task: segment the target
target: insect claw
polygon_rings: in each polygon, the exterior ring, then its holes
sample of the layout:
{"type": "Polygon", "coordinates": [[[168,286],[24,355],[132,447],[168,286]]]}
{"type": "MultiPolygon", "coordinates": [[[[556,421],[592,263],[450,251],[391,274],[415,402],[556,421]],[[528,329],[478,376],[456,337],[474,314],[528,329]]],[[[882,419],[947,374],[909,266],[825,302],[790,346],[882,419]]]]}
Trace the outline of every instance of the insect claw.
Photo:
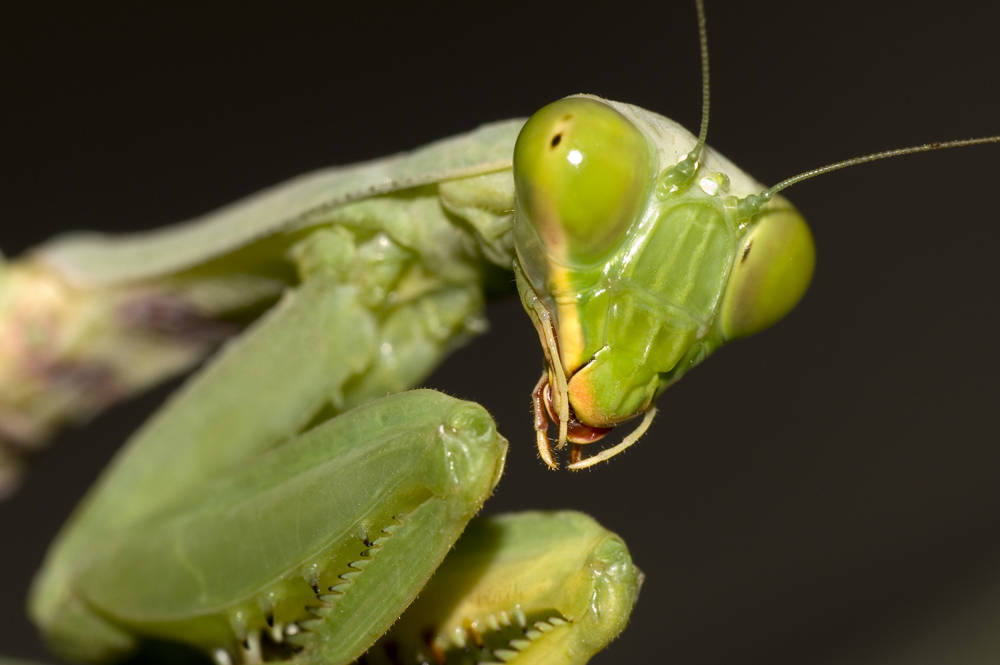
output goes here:
{"type": "Polygon", "coordinates": [[[536,621],[533,625],[537,630],[542,632],[542,633],[550,631],[554,628],[552,624],[546,621],[536,621]]]}
{"type": "Polygon", "coordinates": [[[494,651],[494,655],[502,661],[506,663],[514,659],[518,654],[518,652],[513,650],[507,649],[498,649],[494,651]]]}
{"type": "Polygon", "coordinates": [[[478,622],[473,622],[469,623],[468,630],[472,637],[474,642],[478,648],[483,646],[482,634],[479,629],[478,622]]]}
{"type": "Polygon", "coordinates": [[[305,608],[308,613],[315,617],[320,619],[324,618],[331,612],[332,608],[326,605],[319,606],[309,606],[305,608]]]}
{"type": "MultiPolygon", "coordinates": [[[[301,622],[301,632],[313,632],[322,627],[323,623],[322,617],[314,619],[307,619],[301,622]]],[[[311,608],[306,608],[308,612],[315,614],[311,608]]]]}
{"type": "Polygon", "coordinates": [[[500,624],[496,615],[492,613],[487,616],[486,621],[487,627],[492,631],[496,632],[500,630],[500,624]]]}
{"type": "Polygon", "coordinates": [[[260,635],[259,631],[253,630],[243,642],[244,655],[243,659],[244,665],[256,665],[263,662],[263,657],[261,648],[260,635]]]}

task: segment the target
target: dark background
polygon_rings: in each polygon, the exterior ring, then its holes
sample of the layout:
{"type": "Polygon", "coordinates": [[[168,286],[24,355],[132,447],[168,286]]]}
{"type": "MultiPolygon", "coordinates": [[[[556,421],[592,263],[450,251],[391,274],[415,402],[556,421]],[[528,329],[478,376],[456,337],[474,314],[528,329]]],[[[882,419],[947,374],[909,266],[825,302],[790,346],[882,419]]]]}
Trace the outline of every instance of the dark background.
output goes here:
{"type": "MultiPolygon", "coordinates": [[[[803,304],[774,330],[723,349],[660,399],[661,413],[648,436],[628,454],[588,474],[547,473],[534,454],[527,399],[542,364],[537,338],[515,299],[492,306],[493,331],[455,355],[428,384],[481,402],[494,413],[512,445],[508,472],[487,510],[572,507],[590,512],[625,538],[648,577],[629,629],[597,663],[766,664],[863,662],[887,645],[925,635],[933,615],[1000,575],[1000,453],[997,418],[997,283],[999,145],[906,158],[862,167],[797,186],[787,193],[812,223],[819,252],[816,278],[803,304]]],[[[345,7],[333,2],[319,6],[106,9],[38,7],[0,21],[3,138],[0,244],[10,256],[66,228],[145,229],[183,219],[306,170],[388,154],[501,118],[523,115],[567,93],[589,92],[646,106],[695,128],[700,108],[694,8],[687,2],[661,2],[654,14],[615,4],[601,10],[430,5],[345,7]]],[[[767,184],[813,166],[882,148],[999,132],[997,91],[999,4],[766,2],[709,4],[713,97],[710,143],[767,184]]],[[[0,645],[3,654],[42,657],[43,651],[20,609],[29,579],[55,529],[118,445],[168,393],[160,389],[59,438],[36,462],[21,494],[0,505],[0,645]]],[[[936,662],[996,662],[979,654],[936,662]]],[[[977,615],[1000,626],[1000,584],[994,615],[977,615]]],[[[924,662],[887,657],[879,663],[924,662]]]]}

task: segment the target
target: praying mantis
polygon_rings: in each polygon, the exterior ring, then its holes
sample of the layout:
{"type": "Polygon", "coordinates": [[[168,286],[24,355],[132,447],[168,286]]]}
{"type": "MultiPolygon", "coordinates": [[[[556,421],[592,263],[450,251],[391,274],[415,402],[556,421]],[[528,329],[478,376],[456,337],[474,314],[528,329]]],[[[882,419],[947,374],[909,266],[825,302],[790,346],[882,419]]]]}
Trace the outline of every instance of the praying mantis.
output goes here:
{"type": "MultiPolygon", "coordinates": [[[[808,367],[810,361],[787,347],[797,338],[818,339],[831,339],[808,334],[800,329],[796,331],[795,327],[804,323],[795,324],[797,319],[793,319],[771,334],[779,336],[772,341],[768,340],[769,335],[762,336],[760,341],[746,342],[758,351],[746,350],[741,353],[729,352],[726,362],[718,361],[708,364],[697,373],[693,373],[687,380],[688,387],[673,389],[667,398],[673,406],[669,409],[677,409],[678,413],[691,413],[693,408],[696,415],[690,416],[690,420],[680,431],[670,430],[672,435],[661,441],[652,439],[645,441],[642,451],[637,450],[632,453],[636,458],[641,453],[649,456],[649,463],[641,465],[655,467],[656,475],[652,475],[647,483],[641,483],[644,489],[636,489],[629,504],[629,512],[636,511],[630,518],[648,524],[652,519],[657,524],[684,524],[689,520],[691,515],[708,516],[708,522],[718,526],[719,508],[714,508],[711,501],[706,501],[707,497],[725,496],[727,491],[741,494],[748,493],[751,488],[757,488],[760,481],[759,464],[761,458],[755,457],[752,453],[763,455],[763,460],[774,460],[780,458],[778,451],[790,452],[791,456],[785,463],[801,472],[803,456],[808,454],[820,456],[807,458],[804,466],[811,468],[807,460],[829,460],[837,448],[845,445],[844,439],[848,438],[845,433],[852,432],[857,436],[854,426],[864,429],[861,423],[852,424],[850,428],[843,424],[843,429],[833,428],[829,435],[829,440],[824,438],[811,427],[805,431],[799,430],[797,435],[790,429],[792,425],[786,424],[778,434],[784,441],[786,436],[790,446],[786,449],[777,444],[760,444],[754,436],[754,442],[757,446],[764,445],[764,452],[760,453],[759,448],[744,445],[747,438],[747,431],[755,429],[745,424],[749,422],[755,422],[754,416],[763,413],[770,413],[768,407],[773,408],[774,392],[770,393],[772,397],[758,402],[753,399],[759,383],[756,383],[762,373],[774,372],[775,363],[791,363],[796,371],[790,371],[782,377],[784,381],[798,381],[802,391],[814,398],[818,395],[825,396],[827,405],[831,403],[840,404],[844,394],[849,392],[846,383],[838,391],[836,382],[829,384],[831,375],[838,376],[836,369],[847,371],[836,367],[838,363],[828,357],[824,360],[816,360],[814,355],[811,362],[821,364],[820,366],[828,370],[822,377],[816,377],[815,383],[808,383],[810,377],[801,378],[802,365],[808,367]],[[718,428],[712,428],[712,437],[700,431],[699,427],[704,427],[705,420],[715,413],[718,406],[718,396],[709,392],[705,386],[725,382],[725,375],[738,377],[738,384],[723,402],[735,408],[732,417],[735,426],[730,430],[723,430],[731,433],[727,438],[718,428]],[[733,468],[731,469],[724,463],[720,465],[710,458],[721,455],[721,450],[725,450],[733,468]],[[686,477],[692,468],[705,470],[700,477],[701,482],[699,490],[699,484],[686,477]],[[721,440],[738,441],[739,450],[734,450],[729,446],[723,447],[716,441],[717,437],[721,440]],[[715,409],[709,409],[705,406],[699,407],[701,410],[696,409],[695,403],[714,405],[715,409]],[[743,469],[751,469],[755,472],[752,480],[743,469]],[[723,478],[729,478],[729,481],[718,479],[717,473],[724,473],[723,478]],[[705,487],[713,488],[710,495],[706,495],[705,487]],[[704,452],[696,452],[699,445],[705,448],[704,452]],[[728,372],[722,368],[727,364],[731,366],[728,372]],[[759,358],[759,363],[755,364],[753,359],[759,358]],[[804,448],[810,449],[808,453],[801,449],[804,448]],[[662,451],[658,449],[671,449],[671,451],[662,451]],[[728,488],[719,487],[723,485],[732,486],[728,488]],[[740,359],[740,355],[749,356],[740,359]],[[754,377],[753,381],[746,377],[754,377]],[[720,375],[714,375],[717,370],[720,375]],[[810,391],[809,386],[814,386],[810,391]],[[679,466],[683,469],[674,468],[679,466]],[[814,448],[819,449],[817,453],[814,448]],[[692,381],[697,383],[692,385],[692,381]]],[[[831,243],[831,237],[823,238],[823,228],[829,227],[820,226],[814,211],[818,208],[826,209],[838,205],[845,205],[840,216],[833,209],[828,213],[837,225],[837,234],[844,233],[844,226],[851,227],[861,222],[839,220],[853,220],[857,218],[858,210],[864,207],[854,195],[854,191],[872,186],[870,172],[859,169],[851,176],[845,175],[837,176],[841,179],[831,178],[821,185],[822,180],[809,187],[805,187],[791,195],[793,199],[801,209],[809,213],[809,217],[820,236],[820,266],[827,266],[839,264],[851,264],[849,257],[857,256],[859,252],[866,257],[870,255],[865,252],[874,252],[874,249],[868,249],[856,238],[849,243],[849,248],[838,254],[837,243],[831,243]],[[810,203],[809,192],[822,187],[827,196],[816,203],[810,203]],[[839,193],[847,189],[851,196],[842,197],[839,193]],[[843,178],[849,178],[850,185],[843,178]],[[852,202],[847,205],[847,199],[852,202]]],[[[558,500],[555,505],[564,505],[568,503],[575,505],[586,505],[589,512],[614,516],[601,520],[610,525],[614,524],[618,528],[615,520],[620,518],[624,510],[620,505],[609,504],[606,493],[602,493],[601,487],[619,487],[635,472],[634,468],[629,475],[624,471],[615,470],[614,466],[610,466],[599,474],[595,473],[593,478],[576,479],[572,481],[552,478],[551,474],[537,473],[529,482],[536,485],[545,484],[558,500]],[[579,497],[581,493],[595,496],[579,497]],[[592,491],[581,490],[582,486],[592,491]]],[[[753,149],[760,150],[764,144],[768,152],[775,152],[775,166],[772,173],[764,172],[764,167],[758,168],[745,157],[737,155],[723,139],[726,121],[719,118],[719,113],[725,113],[724,104],[717,96],[715,105],[716,113],[713,120],[714,134],[713,143],[726,149],[727,154],[740,164],[746,167],[759,178],[769,181],[774,181],[792,171],[814,165],[818,161],[811,154],[793,168],[788,167],[788,153],[790,149],[783,145],[773,147],[758,134],[741,140],[746,140],[747,150],[753,149]]],[[[931,173],[936,178],[957,178],[956,182],[962,185],[967,185],[971,178],[959,178],[953,168],[948,175],[942,174],[937,166],[929,166],[930,163],[939,164],[933,157],[915,162],[898,161],[891,165],[870,168],[878,168],[880,173],[878,190],[881,198],[885,197],[884,189],[894,189],[885,180],[892,177],[891,173],[903,168],[910,177],[910,183],[915,179],[919,182],[921,177],[929,177],[931,173]]],[[[659,562],[665,555],[668,562],[673,561],[677,566],[664,564],[664,568],[689,571],[693,569],[707,572],[714,569],[703,563],[701,568],[691,563],[700,558],[696,554],[700,547],[709,548],[713,540],[707,536],[711,531],[708,526],[700,526],[707,531],[699,531],[697,527],[692,526],[693,532],[702,536],[696,540],[699,544],[693,549],[683,548],[680,553],[666,554],[674,540],[683,540],[683,538],[666,540],[662,542],[663,547],[656,549],[659,562]]],[[[855,271],[860,276],[846,276],[839,270],[836,275],[837,285],[828,285],[825,292],[829,299],[831,291],[841,291],[856,295],[872,289],[869,264],[863,264],[869,268],[868,273],[860,266],[855,271]],[[845,283],[844,279],[858,279],[856,283],[845,283]]],[[[840,145],[835,145],[823,154],[833,158],[844,156],[844,152],[851,154],[862,152],[876,146],[904,143],[911,140],[910,136],[894,141],[886,139],[883,131],[869,140],[862,142],[860,138],[851,139],[860,142],[855,146],[854,142],[849,150],[840,145]]],[[[891,303],[887,303],[884,299],[879,299],[878,306],[863,307],[857,305],[853,299],[844,295],[843,299],[833,298],[837,306],[832,307],[840,312],[846,308],[850,311],[858,311],[849,307],[855,307],[865,312],[866,320],[864,327],[866,331],[879,328],[878,324],[868,321],[877,314],[883,314],[883,308],[890,307],[891,303]]],[[[764,48],[760,43],[760,39],[749,40],[746,46],[740,47],[735,35],[724,32],[724,26],[717,26],[716,30],[723,33],[714,39],[715,62],[724,68],[724,55],[719,56],[719,44],[731,45],[736,52],[746,52],[751,48],[755,50],[764,48]]],[[[914,212],[899,213],[899,205],[903,204],[898,200],[893,201],[891,210],[881,215],[874,212],[865,212],[865,218],[870,215],[872,219],[885,220],[890,217],[894,219],[898,215],[908,220],[923,219],[925,215],[932,219],[936,216],[926,207],[932,203],[923,199],[930,197],[920,197],[921,209],[914,212]]],[[[513,400],[517,406],[512,409],[517,416],[512,421],[523,427],[524,417],[524,385],[530,386],[537,369],[537,361],[531,365],[526,379],[519,379],[516,389],[503,385],[503,391],[508,392],[514,390],[515,396],[521,396],[513,400]]],[[[810,131],[797,134],[785,126],[786,135],[795,135],[794,144],[799,145],[804,144],[811,145],[811,139],[821,132],[818,120],[810,120],[810,131]]],[[[667,104],[653,104],[641,99],[641,95],[611,94],[609,91],[608,96],[642,102],[646,106],[673,114],[674,102],[667,104]]],[[[972,229],[982,229],[975,224],[992,219],[988,214],[978,217],[974,214],[964,214],[962,218],[969,221],[968,237],[976,237],[975,233],[986,233],[989,238],[990,228],[980,231],[972,229]]],[[[816,413],[806,409],[803,398],[797,398],[794,391],[790,393],[784,392],[777,393],[794,402],[802,410],[790,409],[794,412],[803,413],[796,420],[808,421],[806,413],[816,413]]],[[[761,81],[755,79],[755,84],[744,91],[744,99],[774,99],[775,95],[768,95],[760,90],[761,81]]],[[[950,165],[954,161],[963,167],[979,156],[970,151],[962,156],[950,156],[941,159],[948,159],[950,165]]],[[[736,560],[724,559],[728,563],[727,570],[746,570],[751,564],[744,561],[745,552],[743,557],[736,557],[736,560]]],[[[697,601],[684,604],[672,605],[676,600],[667,601],[669,606],[678,608],[672,614],[677,617],[684,616],[681,607],[688,612],[698,607],[697,601]]],[[[782,115],[784,111],[771,109],[764,119],[745,120],[747,126],[760,127],[767,117],[782,116],[780,120],[786,120],[782,115]]],[[[879,394],[878,389],[874,387],[878,372],[874,372],[876,376],[866,375],[867,386],[861,394],[869,396],[879,394]]],[[[673,572],[674,578],[666,583],[673,590],[685,588],[684,574],[673,572]]],[[[906,249],[901,252],[904,256],[914,251],[912,247],[933,247],[933,243],[928,241],[918,242],[914,240],[913,244],[905,245],[906,249]]],[[[964,345],[960,354],[967,357],[976,357],[982,363],[982,358],[990,358],[983,351],[972,352],[964,345]]],[[[780,509],[776,511],[779,516],[784,515],[784,523],[802,527],[796,520],[797,513],[782,513],[780,509]]],[[[675,628],[673,644],[683,646],[690,643],[685,641],[683,629],[675,628]]],[[[527,108],[533,108],[549,100],[550,94],[523,108],[510,111],[507,115],[521,113],[527,108]]],[[[890,27],[905,33],[908,25],[911,31],[914,25],[919,25],[919,18],[911,18],[912,23],[901,26],[884,26],[887,32],[890,27]]],[[[771,504],[767,503],[768,498],[752,500],[751,505],[764,510],[764,514],[768,514],[767,509],[771,504]]],[[[846,123],[853,126],[860,123],[862,117],[867,122],[874,122],[869,120],[872,112],[869,107],[865,107],[855,123],[846,123]]],[[[813,100],[813,107],[809,109],[810,117],[815,117],[816,107],[823,105],[814,103],[822,99],[830,103],[825,88],[822,97],[813,100]]],[[[745,513],[736,512],[752,523],[756,519],[759,524],[761,517],[754,517],[755,513],[748,506],[745,513]]],[[[509,371],[506,363],[495,367],[493,372],[485,371],[487,375],[497,376],[509,371]]],[[[912,456],[912,447],[915,433],[912,427],[908,431],[906,451],[912,456]]],[[[978,129],[971,129],[965,132],[948,127],[946,133],[953,134],[974,133],[989,125],[983,124],[978,129]]],[[[531,348],[535,354],[530,328],[524,338],[526,342],[521,348],[531,348]]],[[[701,595],[694,590],[699,586],[692,581],[688,601],[694,601],[701,595]]],[[[841,351],[832,357],[846,359],[859,357],[846,351],[841,351]]],[[[883,236],[882,243],[872,242],[871,246],[883,249],[889,244],[888,236],[883,236]]],[[[878,100],[877,90],[868,90],[865,100],[872,103],[874,97],[878,100]]],[[[761,559],[766,558],[764,554],[757,554],[751,551],[750,561],[761,563],[761,559]]],[[[870,345],[879,343],[873,342],[867,331],[864,336],[865,348],[870,350],[870,345]]],[[[824,287],[821,281],[813,288],[819,290],[819,294],[813,295],[823,300],[824,287]]],[[[936,123],[935,126],[928,128],[921,125],[935,136],[943,131],[936,123]]],[[[952,250],[961,252],[958,247],[969,249],[968,245],[961,245],[961,239],[953,239],[956,245],[952,250]]],[[[475,125],[482,120],[481,116],[461,125],[463,127],[475,125]]],[[[984,166],[977,169],[973,168],[972,173],[982,175],[989,166],[984,166]]],[[[706,653],[710,653],[712,649],[699,651],[701,659],[711,660],[706,653]]],[[[465,356],[466,361],[462,363],[462,372],[467,371],[471,356],[465,356]]],[[[881,420],[887,416],[883,412],[877,420],[873,414],[871,422],[892,422],[881,420]]],[[[505,313],[512,317],[521,315],[513,307],[505,313]]],[[[736,111],[745,117],[752,111],[742,107],[736,111]]],[[[913,135],[912,141],[922,140],[927,135],[922,133],[913,135]]],[[[847,102],[842,100],[837,108],[843,110],[851,105],[847,102]]],[[[889,222],[880,221],[870,223],[869,227],[876,227],[889,222]]],[[[857,380],[857,371],[851,372],[852,387],[857,380]]],[[[570,86],[569,91],[579,87],[591,88],[594,86],[580,84],[575,86],[570,86]]],[[[823,349],[829,350],[830,342],[826,342],[827,346],[820,349],[819,357],[824,358],[823,349]]],[[[887,438],[891,430],[875,429],[886,436],[879,438],[887,438]]],[[[785,478],[784,483],[794,488],[796,483],[785,478]]],[[[508,343],[506,335],[501,333],[497,339],[508,343]]],[[[949,201],[950,207],[947,212],[952,212],[957,202],[949,201]]],[[[961,88],[963,94],[973,94],[968,91],[972,86],[961,88]]],[[[400,146],[397,144],[385,147],[385,151],[392,150],[400,146]]],[[[878,229],[866,228],[866,233],[879,233],[878,229]]],[[[973,271],[976,261],[969,261],[968,269],[973,271]]],[[[969,312],[965,309],[958,309],[962,316],[968,316],[969,312]]],[[[988,494],[983,490],[977,496],[988,499],[988,494]]],[[[726,540],[735,549],[736,537],[734,534],[732,541],[726,540]]],[[[940,365],[935,365],[930,371],[943,371],[940,365]]],[[[979,18],[980,23],[990,25],[989,19],[979,18]]],[[[941,184],[934,189],[948,190],[947,185],[941,184]]],[[[832,320],[826,317],[814,314],[819,317],[820,322],[832,320]]],[[[960,419],[968,426],[969,418],[963,415],[960,419]]],[[[734,120],[729,127],[743,128],[734,120]]],[[[829,406],[818,414],[828,416],[829,406]]],[[[687,625],[698,625],[698,619],[694,618],[687,625]]],[[[807,557],[809,549],[804,552],[799,551],[800,557],[807,557]]],[[[692,96],[695,102],[688,105],[691,109],[696,107],[696,97],[692,96]]],[[[671,84],[670,89],[679,89],[684,86],[671,84]]],[[[963,337],[963,345],[971,343],[968,337],[963,337]]],[[[911,413],[913,407],[909,407],[902,414],[907,415],[911,413]]],[[[690,60],[688,70],[697,71],[690,60]]],[[[775,535],[780,529],[774,527],[769,533],[775,535]]],[[[691,125],[695,124],[692,110],[691,121],[684,124],[691,125]]],[[[894,243],[898,234],[894,231],[891,235],[894,243]]],[[[689,87],[694,91],[698,87],[693,82],[689,87]]],[[[521,505],[531,505],[526,497],[521,505]]],[[[510,432],[512,426],[505,426],[503,431],[510,432]]],[[[485,362],[477,356],[472,356],[477,362],[485,362]]],[[[902,110],[892,117],[894,123],[902,110]]],[[[988,104],[984,102],[978,106],[989,108],[988,104]]],[[[906,275],[912,277],[912,273],[918,271],[907,271],[906,275]]],[[[670,416],[671,423],[680,419],[670,416]]],[[[482,377],[478,371],[478,382],[482,382],[482,377]]],[[[867,433],[862,439],[871,441],[867,433]]],[[[859,64],[854,71],[863,71],[859,64]]],[[[732,532],[737,535],[741,531],[737,528],[732,532]]],[[[173,213],[169,219],[181,216],[173,213]]],[[[787,111],[788,115],[795,116],[795,112],[787,111]]],[[[880,252],[879,257],[879,266],[883,260],[880,252]]],[[[720,77],[717,66],[716,81],[720,77]]],[[[913,296],[912,300],[924,301],[913,296]]],[[[686,28],[680,34],[688,34],[686,28]]],[[[837,410],[843,415],[843,407],[837,410]]],[[[490,402],[477,396],[480,401],[490,402]]],[[[535,464],[536,460],[530,459],[531,464],[535,464]]],[[[977,104],[971,103],[970,107],[974,108],[977,104]]],[[[942,299],[936,297],[934,301],[938,302],[942,299]]],[[[644,593],[649,592],[648,584],[644,593]]],[[[817,328],[828,327],[821,324],[817,328]]],[[[877,210],[869,206],[868,210],[877,210]]],[[[821,418],[820,422],[829,422],[821,418]]],[[[552,499],[547,502],[552,506],[552,499]]],[[[631,483],[636,482],[633,476],[631,483]]],[[[880,346],[880,350],[888,351],[880,346]]],[[[658,629],[662,629],[657,621],[658,629]]],[[[778,487],[783,487],[779,481],[778,487]]],[[[798,560],[793,556],[792,561],[798,560]]],[[[685,56],[678,56],[681,60],[685,56]]],[[[809,316],[808,312],[802,316],[809,316]]],[[[525,325],[521,319],[521,326],[525,325]]],[[[503,499],[499,495],[496,499],[503,499]]],[[[676,535],[678,531],[671,531],[676,535]]],[[[341,159],[338,153],[337,160],[341,159]]],[[[793,16],[787,20],[792,21],[793,16]]],[[[858,322],[857,327],[862,327],[858,322]]],[[[802,17],[796,17],[801,21],[802,17]]],[[[762,25],[761,30],[766,29],[762,25]]],[[[970,58],[973,62],[976,58],[970,58]]],[[[959,185],[955,185],[956,191],[959,185]]],[[[942,320],[948,320],[947,316],[942,320]]],[[[813,464],[820,464],[814,461],[813,464]]],[[[974,426],[971,431],[975,431],[974,426]]]]}

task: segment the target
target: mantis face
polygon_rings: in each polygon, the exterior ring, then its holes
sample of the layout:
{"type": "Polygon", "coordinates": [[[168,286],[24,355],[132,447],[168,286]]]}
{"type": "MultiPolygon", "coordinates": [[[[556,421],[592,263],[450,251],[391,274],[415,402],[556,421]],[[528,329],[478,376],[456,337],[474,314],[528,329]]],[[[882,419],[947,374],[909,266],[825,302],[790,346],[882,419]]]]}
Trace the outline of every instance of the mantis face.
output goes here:
{"type": "Polygon", "coordinates": [[[800,300],[810,280],[815,260],[813,240],[804,219],[785,200],[758,197],[764,188],[719,155],[695,147],[695,138],[667,119],[635,107],[577,95],[548,105],[531,117],[520,132],[514,152],[514,174],[518,206],[514,224],[518,289],[542,341],[548,366],[535,392],[536,421],[542,458],[555,465],[547,449],[545,411],[560,428],[559,444],[574,442],[572,468],[581,468],[579,446],[599,439],[615,426],[640,414],[652,414],[654,398],[725,341],[751,334],[779,320],[800,300]]]}

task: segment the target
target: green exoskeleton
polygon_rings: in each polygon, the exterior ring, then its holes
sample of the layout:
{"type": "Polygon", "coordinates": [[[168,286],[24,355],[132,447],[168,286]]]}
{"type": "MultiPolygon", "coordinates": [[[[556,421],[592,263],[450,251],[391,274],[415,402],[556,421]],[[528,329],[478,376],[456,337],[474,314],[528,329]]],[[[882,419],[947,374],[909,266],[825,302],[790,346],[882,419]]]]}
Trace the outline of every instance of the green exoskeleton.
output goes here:
{"type": "Polygon", "coordinates": [[[513,154],[518,206],[513,228],[516,253],[514,268],[522,300],[539,333],[547,366],[532,395],[539,455],[552,469],[557,467],[547,436],[547,414],[559,428],[557,447],[572,442],[570,469],[584,469],[620,453],[642,436],[655,414],[654,399],[725,342],[760,332],[786,315],[804,295],[815,266],[815,248],[810,230],[801,214],[776,192],[807,178],[868,161],[929,150],[998,142],[998,137],[953,141],[875,153],[809,171],[767,189],[703,143],[708,117],[703,118],[702,136],[696,138],[669,119],[636,107],[582,95],[554,102],[531,117],[521,131],[513,154]],[[644,421],[618,444],[583,460],[582,447],[603,438],[614,426],[642,414],[644,421]]]}
{"type": "Polygon", "coordinates": [[[558,427],[557,449],[572,442],[570,469],[584,469],[622,452],[642,436],[656,414],[655,398],[724,343],[759,332],[785,316],[803,296],[816,265],[813,237],[802,215],[778,192],[797,182],[851,165],[916,152],[1000,141],[998,136],[923,145],[871,154],[808,171],[767,188],[705,145],[708,123],[708,58],[704,8],[697,1],[702,52],[703,104],[700,134],[697,138],[673,121],[635,106],[582,95],[560,100],[533,114],[519,134],[513,157],[517,207],[513,228],[518,291],[538,332],[547,365],[532,395],[538,454],[550,468],[558,468],[547,434],[549,417],[558,427]],[[615,426],[642,414],[641,425],[617,444],[583,460],[582,447],[601,439],[615,426]]]}
{"type": "MultiPolygon", "coordinates": [[[[418,383],[448,350],[482,327],[483,287],[497,264],[509,265],[513,191],[509,157],[522,120],[493,125],[397,158],[308,176],[186,225],[133,239],[81,236],[58,240],[8,268],[6,334],[15,343],[36,336],[9,358],[8,374],[35,381],[33,390],[12,390],[4,411],[36,424],[21,431],[42,431],[61,418],[90,410],[93,385],[68,385],[57,410],[46,409],[49,376],[32,370],[42,364],[98,367],[110,394],[126,392],[197,354],[182,343],[200,336],[166,332],[163,318],[197,326],[237,311],[270,308],[244,335],[232,341],[132,438],[62,531],[33,586],[29,611],[54,648],[68,658],[90,662],[113,660],[149,638],[184,642],[224,663],[273,661],[347,663],[364,653],[415,597],[499,479],[507,446],[483,408],[424,390],[372,400],[418,383]],[[59,297],[31,298],[39,289],[59,297]]],[[[441,660],[583,663],[623,629],[642,579],[620,540],[584,516],[512,516],[473,541],[471,556],[443,566],[442,575],[498,577],[493,591],[439,597],[438,610],[460,601],[467,610],[437,619],[426,609],[413,620],[421,634],[440,632],[430,645],[441,660]],[[573,553],[564,557],[550,539],[557,532],[573,553]]]]}
{"type": "Polygon", "coordinates": [[[361,654],[413,598],[499,479],[507,446],[483,409],[435,393],[415,391],[381,400],[324,423],[225,475],[186,478],[146,464],[157,456],[152,444],[135,446],[145,457],[126,455],[117,464],[130,472],[111,477],[78,515],[38,582],[33,609],[59,651],[92,662],[132,649],[135,635],[185,641],[228,663],[240,653],[247,662],[260,662],[268,649],[284,647],[301,662],[348,662],[361,654]],[[126,487],[135,478],[149,486],[135,499],[135,487],[126,487]]]}
{"type": "Polygon", "coordinates": [[[585,661],[620,631],[634,601],[640,580],[623,542],[584,514],[568,511],[548,513],[525,512],[472,522],[457,546],[411,608],[367,656],[368,663],[394,663],[392,653],[416,654],[402,662],[483,662],[492,654],[495,661],[558,665],[585,661]],[[428,626],[437,627],[429,635],[428,626]]]}
{"type": "Polygon", "coordinates": [[[183,225],[133,237],[81,235],[56,240],[5,266],[0,279],[0,437],[29,446],[57,427],[191,364],[245,320],[261,317],[182,389],[131,441],[68,523],[35,582],[30,613],[55,647],[69,658],[94,662],[117,657],[147,638],[183,641],[220,662],[310,662],[584,662],[623,629],[642,580],[621,540],[578,513],[524,514],[473,522],[452,553],[445,555],[500,478],[507,446],[483,408],[429,391],[398,392],[419,383],[450,349],[481,329],[485,291],[511,268],[549,364],[534,393],[536,444],[545,463],[556,467],[546,432],[546,413],[559,427],[558,445],[573,442],[571,469],[603,461],[631,444],[652,418],[656,396],[725,341],[753,333],[780,318],[803,295],[813,269],[814,251],[808,226],[788,202],[738,169],[691,134],[655,113],[590,96],[572,96],[544,108],[529,119],[496,123],[411,153],[305,176],[183,225]],[[636,415],[645,423],[621,444],[584,460],[581,447],[636,415]]]}
{"type": "Polygon", "coordinates": [[[765,189],[731,163],[700,144],[673,121],[635,107],[585,96],[559,101],[534,114],[521,132],[514,154],[519,209],[514,226],[518,288],[542,340],[548,368],[535,390],[534,399],[540,456],[551,466],[556,466],[546,439],[546,410],[560,429],[558,445],[574,442],[572,468],[582,468],[612,456],[633,442],[635,437],[581,462],[580,448],[602,437],[610,428],[643,412],[651,420],[655,397],[727,340],[755,333],[779,319],[800,299],[811,277],[816,254],[805,219],[780,196],[767,201],[758,197],[765,189]]]}
{"type": "Polygon", "coordinates": [[[353,372],[366,374],[332,397],[334,410],[347,409],[382,391],[397,391],[422,379],[447,351],[482,328],[483,285],[495,282],[495,272],[513,266],[520,295],[541,339],[547,367],[532,394],[538,454],[549,467],[557,467],[546,432],[549,418],[558,426],[557,449],[572,441],[571,470],[607,460],[634,443],[652,422],[655,398],[725,342],[757,332],[783,317],[805,293],[816,260],[812,237],[803,216],[777,192],[802,179],[848,165],[918,151],[996,141],[996,137],[936,144],[874,154],[801,174],[768,189],[704,144],[707,127],[707,47],[703,29],[704,114],[699,138],[667,118],[634,106],[582,94],[553,103],[525,121],[500,122],[403,156],[305,176],[178,227],[134,237],[73,236],[40,247],[29,260],[7,267],[0,296],[9,328],[0,339],[0,366],[9,378],[0,391],[0,490],[16,481],[17,447],[37,445],[62,420],[84,417],[105,404],[192,364],[241,320],[271,305],[303,272],[325,271],[358,289],[357,305],[385,323],[376,335],[361,338],[353,372]],[[642,424],[618,444],[583,461],[582,448],[602,438],[614,426],[641,415],[642,424]],[[285,259],[295,253],[296,268],[285,259]]]}

